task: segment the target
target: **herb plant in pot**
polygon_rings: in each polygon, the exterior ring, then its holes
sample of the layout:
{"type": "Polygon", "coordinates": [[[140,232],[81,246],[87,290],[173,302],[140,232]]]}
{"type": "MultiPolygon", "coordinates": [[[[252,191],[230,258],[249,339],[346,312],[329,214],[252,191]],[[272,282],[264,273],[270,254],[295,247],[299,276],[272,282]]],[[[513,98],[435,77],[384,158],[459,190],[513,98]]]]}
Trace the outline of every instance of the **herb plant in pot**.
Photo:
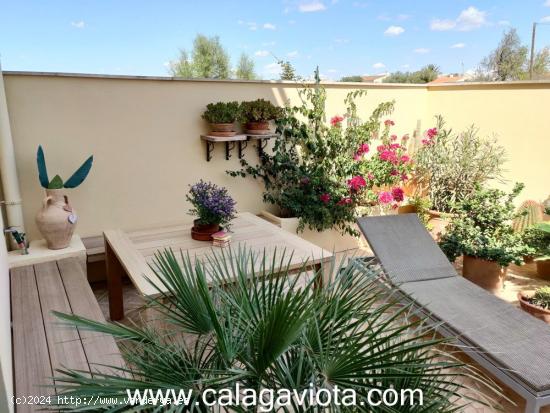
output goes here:
{"type": "Polygon", "coordinates": [[[532,295],[524,291],[517,293],[521,308],[525,311],[549,324],[550,324],[550,286],[538,288],[532,295]]]}
{"type": "Polygon", "coordinates": [[[245,128],[247,133],[255,135],[259,135],[270,134],[270,121],[281,118],[283,114],[283,109],[274,105],[269,101],[262,99],[258,99],[254,101],[246,101],[241,103],[241,114],[243,122],[245,122],[245,128]]]}
{"type": "Polygon", "coordinates": [[[534,251],[533,255],[539,277],[550,281],[550,223],[546,222],[541,222],[530,227],[525,230],[522,235],[523,241],[534,251]]]}
{"type": "Polygon", "coordinates": [[[211,130],[209,135],[220,137],[231,137],[236,135],[235,125],[235,121],[239,119],[240,113],[240,106],[238,102],[234,101],[232,102],[220,102],[208,104],[205,112],[203,113],[202,118],[208,122],[209,122],[211,130]]]}
{"type": "Polygon", "coordinates": [[[219,231],[222,225],[227,229],[231,220],[235,218],[235,207],[236,203],[228,193],[226,188],[220,187],[212,183],[201,180],[199,182],[191,186],[190,190],[186,197],[193,207],[189,211],[190,215],[198,216],[194,221],[194,225],[191,230],[192,239],[203,241],[211,241],[211,235],[219,231]]]}
{"type": "Polygon", "coordinates": [[[94,156],[90,156],[74,173],[69,179],[64,182],[60,176],[56,175],[50,180],[48,175],[43,148],[39,145],[37,153],[37,164],[40,184],[45,189],[46,195],[42,202],[42,207],[38,212],[35,219],[38,229],[46,241],[48,248],[53,250],[65,248],[69,245],[77,222],[77,216],[76,212],[70,203],[65,190],[75,188],[81,184],[86,178],[92,166],[94,156]]]}
{"type": "Polygon", "coordinates": [[[451,261],[455,261],[457,257],[463,255],[463,274],[465,278],[492,292],[497,292],[502,289],[507,268],[510,263],[521,264],[524,256],[532,253],[532,249],[523,242],[521,235],[515,232],[510,223],[516,215],[513,201],[523,188],[523,184],[516,184],[511,195],[497,189],[483,189],[479,187],[466,199],[458,203],[456,212],[440,242],[441,247],[451,261]]]}
{"type": "Polygon", "coordinates": [[[413,174],[417,187],[417,195],[428,196],[431,203],[429,224],[434,238],[439,239],[452,218],[456,208],[455,204],[460,202],[475,191],[476,185],[482,185],[491,180],[502,180],[502,166],[505,160],[505,153],[503,148],[497,144],[494,139],[487,139],[480,136],[477,128],[473,125],[462,132],[456,133],[451,129],[445,127],[445,122],[441,116],[436,116],[436,127],[427,130],[421,142],[421,146],[413,156],[414,168],[413,174]]]}

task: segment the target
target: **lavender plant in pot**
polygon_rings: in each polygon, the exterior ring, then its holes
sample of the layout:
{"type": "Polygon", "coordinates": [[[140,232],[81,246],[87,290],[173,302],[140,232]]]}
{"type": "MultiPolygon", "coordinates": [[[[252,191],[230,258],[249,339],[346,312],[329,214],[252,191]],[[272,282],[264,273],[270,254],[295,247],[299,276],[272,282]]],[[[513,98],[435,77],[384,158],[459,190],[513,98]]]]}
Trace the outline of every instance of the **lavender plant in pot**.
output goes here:
{"type": "Polygon", "coordinates": [[[236,203],[228,193],[227,189],[216,185],[212,183],[201,180],[199,182],[191,186],[186,198],[191,203],[192,207],[189,211],[190,215],[199,217],[194,220],[194,225],[191,230],[191,234],[193,239],[201,241],[211,241],[211,235],[217,232],[224,226],[227,228],[231,220],[235,218],[235,207],[236,203]]]}
{"type": "Polygon", "coordinates": [[[74,173],[69,179],[64,182],[60,176],[56,175],[50,180],[48,175],[43,148],[39,145],[37,153],[37,164],[40,184],[46,190],[46,196],[43,200],[42,207],[38,212],[36,216],[36,223],[39,230],[46,242],[49,249],[59,249],[66,248],[69,244],[72,238],[77,221],[77,216],[76,212],[70,203],[64,189],[70,189],[75,188],[81,184],[86,178],[92,166],[94,156],[90,156],[74,173]]]}
{"type": "Polygon", "coordinates": [[[440,246],[451,261],[462,255],[464,256],[463,267],[463,274],[465,278],[492,292],[499,292],[502,288],[508,265],[512,263],[519,265],[523,262],[523,256],[533,254],[533,249],[523,242],[521,236],[513,230],[511,223],[516,216],[513,201],[523,188],[523,184],[516,184],[511,194],[497,189],[483,189],[478,186],[473,194],[458,204],[456,213],[441,239],[440,246]]]}

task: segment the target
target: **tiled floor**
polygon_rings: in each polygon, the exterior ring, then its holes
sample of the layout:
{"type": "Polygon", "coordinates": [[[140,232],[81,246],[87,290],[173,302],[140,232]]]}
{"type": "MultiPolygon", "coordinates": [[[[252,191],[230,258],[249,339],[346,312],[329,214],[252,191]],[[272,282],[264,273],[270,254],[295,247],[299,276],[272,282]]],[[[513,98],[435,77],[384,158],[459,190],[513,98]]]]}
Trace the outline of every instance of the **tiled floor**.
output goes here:
{"type": "MultiPolygon", "coordinates": [[[[517,292],[521,290],[533,290],[540,286],[549,285],[550,282],[539,279],[536,274],[536,269],[534,264],[519,266],[511,265],[509,268],[504,290],[498,296],[514,305],[518,305],[517,300],[517,292]]],[[[124,285],[124,302],[126,317],[122,322],[131,322],[141,323],[148,318],[143,311],[144,300],[129,282],[124,285]]],[[[502,411],[509,413],[519,413],[524,411],[524,401],[512,391],[510,389],[503,387],[504,397],[500,400],[502,411]],[[507,402],[506,398],[512,400],[507,402]]],[[[106,288],[104,284],[94,284],[93,288],[99,303],[107,319],[108,317],[108,300],[106,288]]],[[[474,405],[466,408],[465,412],[470,413],[489,413],[496,410],[487,407],[474,405]]],[[[473,389],[479,387],[473,382],[466,382],[467,386],[473,389]]],[[[370,255],[370,252],[366,250],[355,252],[361,255],[370,255]]],[[[541,413],[550,413],[550,406],[541,409],[541,413]]],[[[460,272],[461,263],[457,262],[456,267],[460,272]]],[[[464,360],[470,362],[465,355],[463,356],[464,360]]]]}

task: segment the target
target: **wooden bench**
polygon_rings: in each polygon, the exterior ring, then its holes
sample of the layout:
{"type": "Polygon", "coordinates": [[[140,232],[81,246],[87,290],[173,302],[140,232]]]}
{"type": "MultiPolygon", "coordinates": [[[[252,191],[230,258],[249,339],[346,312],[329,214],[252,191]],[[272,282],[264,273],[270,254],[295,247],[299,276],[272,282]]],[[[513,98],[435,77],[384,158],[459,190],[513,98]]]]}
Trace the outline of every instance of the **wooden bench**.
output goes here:
{"type": "MultiPolygon", "coordinates": [[[[58,368],[73,368],[93,372],[108,372],[107,368],[97,364],[124,366],[124,362],[114,339],[106,335],[72,328],[60,325],[60,321],[51,314],[52,311],[72,313],[98,321],[105,322],[103,314],[86,278],[85,272],[80,262],[73,258],[49,262],[23,267],[15,268],[10,271],[11,289],[12,325],[15,397],[52,395],[56,390],[39,386],[53,384],[51,378],[55,375],[58,368]]],[[[18,405],[15,412],[34,412],[40,410],[40,406],[18,405]]]]}

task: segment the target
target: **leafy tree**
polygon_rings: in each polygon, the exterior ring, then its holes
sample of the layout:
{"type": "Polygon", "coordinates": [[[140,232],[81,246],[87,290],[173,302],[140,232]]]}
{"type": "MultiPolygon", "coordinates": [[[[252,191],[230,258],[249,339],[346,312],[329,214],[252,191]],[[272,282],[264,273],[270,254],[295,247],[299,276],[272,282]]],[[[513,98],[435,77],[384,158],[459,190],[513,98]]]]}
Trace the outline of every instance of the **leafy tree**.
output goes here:
{"type": "Polygon", "coordinates": [[[246,53],[242,53],[236,68],[235,75],[237,79],[252,80],[256,78],[256,75],[254,69],[254,62],[246,53]]]}
{"type": "MultiPolygon", "coordinates": [[[[528,47],[522,44],[515,28],[512,28],[503,34],[498,46],[486,57],[481,62],[476,75],[472,80],[481,81],[510,81],[527,79],[529,76],[529,67],[530,63],[529,58],[528,47]]],[[[546,47],[537,53],[534,60],[533,72],[536,77],[549,71],[550,65],[550,50],[546,47]]]]}
{"type": "Polygon", "coordinates": [[[277,62],[280,65],[281,69],[281,80],[296,80],[297,78],[296,74],[295,69],[290,62],[291,61],[285,61],[281,60],[277,62]]]}
{"type": "Polygon", "coordinates": [[[172,63],[170,70],[174,76],[178,76],[190,78],[202,78],[225,79],[229,78],[230,74],[230,63],[228,54],[221,44],[218,36],[210,37],[198,34],[194,40],[191,56],[184,50],[182,50],[179,60],[172,63]]]}
{"type": "Polygon", "coordinates": [[[382,81],[385,83],[413,83],[418,84],[427,83],[432,81],[436,79],[441,72],[440,71],[439,67],[433,64],[429,64],[414,72],[404,72],[398,71],[391,74],[382,81]]]}
{"type": "Polygon", "coordinates": [[[358,75],[353,75],[351,76],[345,76],[340,79],[341,82],[362,82],[362,76],[358,75]]]}

